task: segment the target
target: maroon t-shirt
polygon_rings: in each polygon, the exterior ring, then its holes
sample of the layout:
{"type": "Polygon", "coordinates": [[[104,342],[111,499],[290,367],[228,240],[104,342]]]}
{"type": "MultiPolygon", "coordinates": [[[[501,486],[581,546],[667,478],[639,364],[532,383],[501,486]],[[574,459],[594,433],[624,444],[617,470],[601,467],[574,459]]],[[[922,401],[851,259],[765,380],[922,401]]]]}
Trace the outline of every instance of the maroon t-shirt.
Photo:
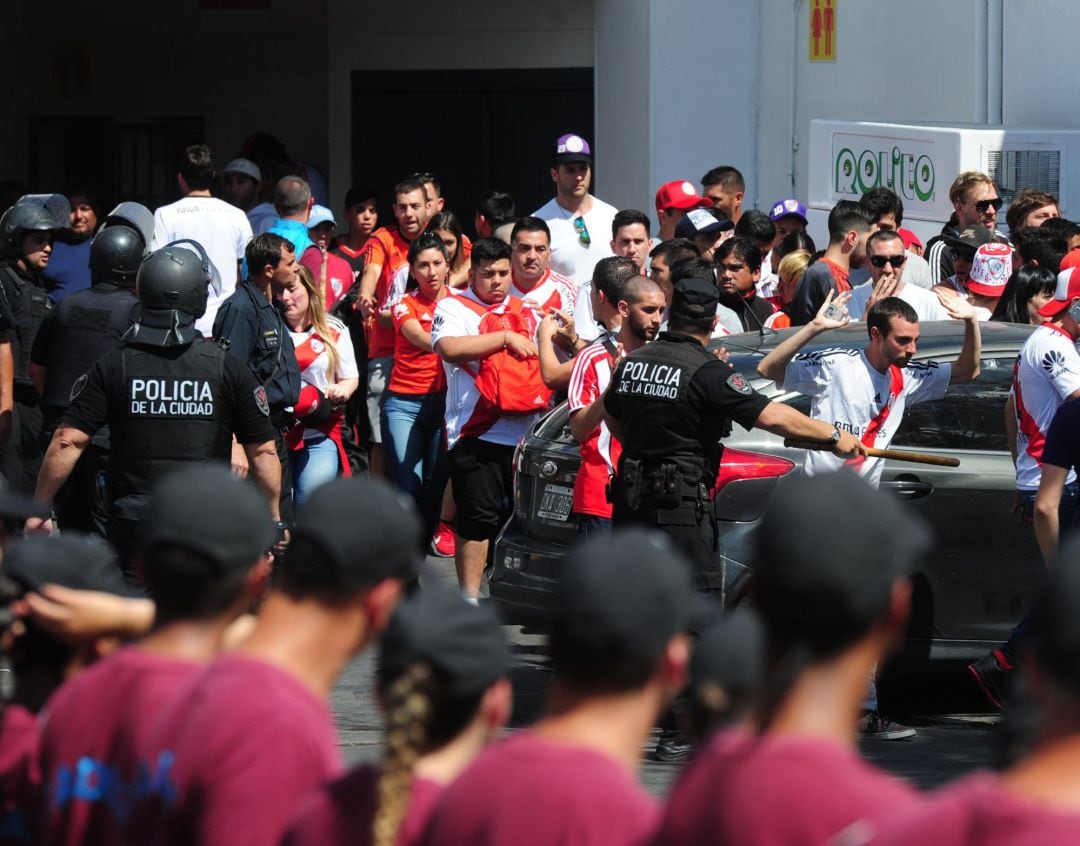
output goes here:
{"type": "Polygon", "coordinates": [[[526,730],[488,748],[442,793],[422,842],[428,846],[503,846],[508,843],[517,846],[626,846],[648,842],[659,820],[659,806],[617,762],[591,749],[558,744],[526,730]]]}
{"type": "MultiPolygon", "coordinates": [[[[351,844],[355,846],[368,846],[372,841],[372,827],[377,807],[377,786],[380,770],[373,765],[361,765],[313,793],[303,804],[281,846],[329,846],[333,844],[351,844]]],[[[426,779],[414,779],[405,816],[394,846],[415,846],[419,843],[442,789],[441,785],[426,779]]]]}
{"type": "Polygon", "coordinates": [[[976,774],[941,791],[931,803],[917,812],[907,814],[886,826],[880,836],[871,842],[876,846],[939,846],[1045,846],[1080,842],[1080,814],[1050,807],[1009,791],[996,777],[989,774],[976,774]]]}
{"type": "Polygon", "coordinates": [[[39,736],[35,715],[21,706],[9,705],[0,708],[0,845],[38,843],[37,833],[40,821],[38,810],[40,797],[41,781],[37,758],[39,736]]]}
{"type": "Polygon", "coordinates": [[[301,802],[314,788],[343,770],[333,720],[326,702],[292,675],[268,663],[237,653],[223,654],[192,679],[165,710],[149,741],[139,751],[140,764],[145,768],[145,797],[138,800],[129,827],[129,840],[134,842],[244,846],[262,846],[277,843],[301,802]]]}
{"type": "Polygon", "coordinates": [[[79,673],[54,693],[42,714],[41,762],[42,776],[48,794],[43,842],[50,844],[122,844],[122,831],[131,809],[138,774],[136,750],[146,743],[150,731],[169,700],[201,669],[201,664],[148,652],[130,646],[79,673]]]}
{"type": "Polygon", "coordinates": [[[825,739],[785,735],[757,737],[735,728],[719,734],[694,758],[672,792],[657,843],[690,846],[709,842],[739,844],[743,846],[821,846],[844,830],[854,827],[866,841],[883,823],[923,803],[913,788],[862,761],[855,750],[825,739]]]}

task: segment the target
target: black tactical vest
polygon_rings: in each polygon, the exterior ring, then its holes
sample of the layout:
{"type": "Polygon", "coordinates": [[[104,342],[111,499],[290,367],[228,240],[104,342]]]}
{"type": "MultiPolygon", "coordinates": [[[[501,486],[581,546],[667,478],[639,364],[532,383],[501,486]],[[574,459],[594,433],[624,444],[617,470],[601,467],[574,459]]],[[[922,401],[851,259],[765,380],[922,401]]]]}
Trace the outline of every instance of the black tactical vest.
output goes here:
{"type": "Polygon", "coordinates": [[[94,361],[121,346],[121,337],[128,327],[137,301],[130,289],[104,285],[68,295],[58,305],[49,325],[48,371],[42,402],[49,417],[62,413],[69,406],[72,387],[77,379],[89,370],[94,361]]]}
{"type": "Polygon", "coordinates": [[[231,451],[231,437],[223,387],[224,351],[211,342],[200,339],[186,347],[165,348],[125,347],[122,352],[121,384],[110,388],[109,395],[118,406],[109,410],[112,445],[110,474],[114,506],[119,517],[138,520],[145,500],[155,482],[171,471],[195,461],[218,459],[227,461],[231,451]]]}
{"type": "Polygon", "coordinates": [[[713,356],[699,343],[691,339],[675,341],[663,332],[659,339],[631,353],[617,371],[612,389],[620,398],[623,458],[641,461],[646,472],[673,462],[682,474],[692,478],[703,476],[708,472],[708,459],[701,438],[702,427],[698,412],[691,407],[687,397],[690,380],[701,367],[713,360],[713,356]]]}
{"type": "Polygon", "coordinates": [[[5,299],[13,320],[12,351],[15,367],[15,386],[34,388],[28,372],[33,341],[39,326],[52,305],[44,288],[35,281],[22,274],[12,262],[5,262],[0,268],[0,293],[5,299]]]}

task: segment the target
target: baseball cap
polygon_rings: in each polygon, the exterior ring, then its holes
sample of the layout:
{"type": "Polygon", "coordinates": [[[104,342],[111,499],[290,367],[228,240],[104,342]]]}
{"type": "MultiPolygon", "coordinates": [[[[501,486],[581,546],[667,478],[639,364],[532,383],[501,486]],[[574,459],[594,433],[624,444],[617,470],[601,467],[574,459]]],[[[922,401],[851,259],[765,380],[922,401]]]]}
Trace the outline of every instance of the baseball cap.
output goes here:
{"type": "Polygon", "coordinates": [[[670,638],[685,630],[691,616],[696,611],[689,564],[664,534],[637,528],[614,532],[610,537],[592,540],[574,549],[566,559],[555,592],[550,647],[555,670],[567,663],[579,668],[590,667],[603,676],[604,667],[658,660],[670,638]]]}
{"type": "Polygon", "coordinates": [[[675,237],[692,239],[699,234],[706,234],[735,228],[733,222],[722,211],[712,208],[693,208],[676,224],[675,237]]]}
{"type": "Polygon", "coordinates": [[[912,230],[901,227],[897,231],[903,241],[905,249],[910,250],[914,244],[922,248],[923,244],[921,240],[912,230]]]}
{"type": "Polygon", "coordinates": [[[745,694],[754,686],[762,669],[764,658],[764,635],[760,622],[754,614],[741,608],[721,617],[709,626],[695,643],[689,667],[689,684],[691,689],[697,689],[706,684],[716,684],[733,694],[745,694]]]}
{"type": "Polygon", "coordinates": [[[698,277],[690,277],[681,280],[675,284],[670,307],[671,314],[692,319],[700,319],[715,315],[719,301],[719,291],[713,279],[698,277]]]}
{"type": "Polygon", "coordinates": [[[969,275],[967,287],[973,292],[983,296],[1000,297],[1012,271],[1012,249],[1008,244],[998,243],[988,243],[979,247],[976,251],[969,275]]]}
{"type": "Polygon", "coordinates": [[[112,548],[99,538],[75,532],[66,532],[61,535],[35,535],[16,542],[5,548],[2,568],[3,574],[28,590],[39,591],[46,583],[74,589],[99,591],[121,596],[136,596],[136,592],[126,583],[112,548]]]}
{"type": "Polygon", "coordinates": [[[200,465],[172,472],[155,486],[140,527],[145,566],[153,567],[153,549],[166,545],[189,549],[211,562],[217,575],[250,568],[273,543],[275,535],[267,505],[254,486],[237,480],[224,466],[200,465]]]}
{"type": "Polygon", "coordinates": [[[349,592],[369,587],[386,578],[408,579],[417,573],[422,560],[419,556],[421,525],[412,503],[386,482],[363,477],[342,477],[318,487],[297,511],[289,547],[281,570],[306,587],[349,592]]]}
{"type": "Polygon", "coordinates": [[[754,602],[768,631],[796,640],[826,647],[840,647],[862,635],[889,606],[893,582],[909,574],[918,556],[929,547],[930,535],[924,522],[892,497],[867,484],[861,477],[846,469],[822,475],[792,477],[776,490],[756,537],[754,602]]]}
{"type": "Polygon", "coordinates": [[[587,141],[582,137],[573,133],[561,135],[557,140],[555,150],[555,160],[556,164],[575,162],[581,162],[592,163],[591,149],[587,141]]]}
{"type": "Polygon", "coordinates": [[[249,177],[257,181],[261,181],[261,171],[258,165],[254,162],[247,158],[242,157],[238,157],[229,162],[222,170],[221,173],[238,173],[249,177]]]}
{"type": "Polygon", "coordinates": [[[30,517],[48,517],[50,513],[50,508],[34,501],[30,498],[13,491],[4,476],[0,474],[0,518],[24,520],[30,517]]]}
{"type": "Polygon", "coordinates": [[[944,239],[950,246],[975,251],[983,245],[995,242],[997,239],[993,232],[987,228],[980,225],[970,225],[956,235],[945,235],[944,239]]]}
{"type": "Polygon", "coordinates": [[[678,209],[688,209],[700,207],[707,208],[712,207],[712,202],[708,199],[697,194],[693,184],[686,180],[675,180],[663,184],[657,191],[655,198],[655,204],[657,211],[673,208],[678,209]]]}
{"type": "Polygon", "coordinates": [[[428,663],[439,678],[441,685],[450,695],[464,697],[481,693],[497,680],[506,676],[509,668],[509,650],[499,622],[489,608],[470,604],[458,592],[437,584],[415,592],[398,604],[381,639],[378,674],[384,686],[401,676],[411,663],[422,661],[428,663]]]}
{"type": "Polygon", "coordinates": [[[1053,298],[1045,303],[1038,311],[1038,315],[1049,318],[1056,315],[1068,307],[1074,299],[1080,297],[1080,267],[1073,267],[1058,273],[1056,290],[1053,298]]]}
{"type": "Polygon", "coordinates": [[[1062,259],[1059,267],[1059,271],[1063,271],[1069,269],[1080,266],[1080,250],[1070,250],[1062,259]]]}
{"type": "Polygon", "coordinates": [[[307,225],[309,229],[314,228],[324,223],[329,222],[336,228],[337,224],[332,212],[329,208],[319,205],[313,205],[311,209],[307,225]]]}
{"type": "Polygon", "coordinates": [[[795,216],[801,218],[804,223],[808,223],[807,212],[807,207],[795,198],[788,198],[777,201],[771,208],[769,214],[769,219],[774,222],[779,219],[786,216],[795,216]]]}

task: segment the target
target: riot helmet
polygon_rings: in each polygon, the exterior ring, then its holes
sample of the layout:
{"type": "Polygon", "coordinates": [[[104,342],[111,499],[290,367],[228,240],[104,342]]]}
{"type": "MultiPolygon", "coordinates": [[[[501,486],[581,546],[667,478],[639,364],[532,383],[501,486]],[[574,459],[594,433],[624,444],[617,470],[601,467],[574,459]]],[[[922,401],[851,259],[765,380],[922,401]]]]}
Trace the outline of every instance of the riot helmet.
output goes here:
{"type": "Polygon", "coordinates": [[[212,266],[204,249],[198,242],[188,239],[173,242],[154,252],[143,261],[137,273],[136,288],[140,306],[140,315],[124,336],[125,341],[152,346],[168,347],[187,345],[201,335],[194,325],[195,320],[205,313],[208,295],[208,286],[212,279],[212,266]]]}
{"type": "Polygon", "coordinates": [[[115,225],[101,229],[91,244],[89,263],[92,284],[108,283],[129,288],[134,287],[139,269],[146,251],[140,234],[134,229],[125,225],[115,225]]]}
{"type": "Polygon", "coordinates": [[[154,233],[154,217],[147,207],[139,203],[129,201],[125,201],[116,206],[104,219],[102,230],[117,226],[126,226],[136,231],[139,235],[143,243],[144,255],[149,253],[154,233]]]}
{"type": "Polygon", "coordinates": [[[32,231],[55,231],[69,228],[71,220],[70,204],[64,194],[32,194],[24,195],[0,217],[0,249],[6,257],[19,258],[23,238],[26,233],[32,231]]]}

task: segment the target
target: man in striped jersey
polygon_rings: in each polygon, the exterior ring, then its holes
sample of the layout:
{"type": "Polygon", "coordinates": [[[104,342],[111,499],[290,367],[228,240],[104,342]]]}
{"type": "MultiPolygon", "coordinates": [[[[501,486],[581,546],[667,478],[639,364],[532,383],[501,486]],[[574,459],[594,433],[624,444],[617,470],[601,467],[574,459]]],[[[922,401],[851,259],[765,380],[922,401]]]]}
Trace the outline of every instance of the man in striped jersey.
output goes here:
{"type": "Polygon", "coordinates": [[[582,539],[587,539],[591,533],[610,533],[612,508],[607,489],[618,462],[621,446],[603,421],[603,398],[617,361],[654,338],[659,330],[665,308],[665,297],[659,285],[644,276],[634,276],[620,283],[621,275],[596,272],[592,284],[593,315],[604,328],[599,338],[575,356],[568,392],[571,431],[581,447],[582,462],[574,484],[573,509],[582,539]]]}

